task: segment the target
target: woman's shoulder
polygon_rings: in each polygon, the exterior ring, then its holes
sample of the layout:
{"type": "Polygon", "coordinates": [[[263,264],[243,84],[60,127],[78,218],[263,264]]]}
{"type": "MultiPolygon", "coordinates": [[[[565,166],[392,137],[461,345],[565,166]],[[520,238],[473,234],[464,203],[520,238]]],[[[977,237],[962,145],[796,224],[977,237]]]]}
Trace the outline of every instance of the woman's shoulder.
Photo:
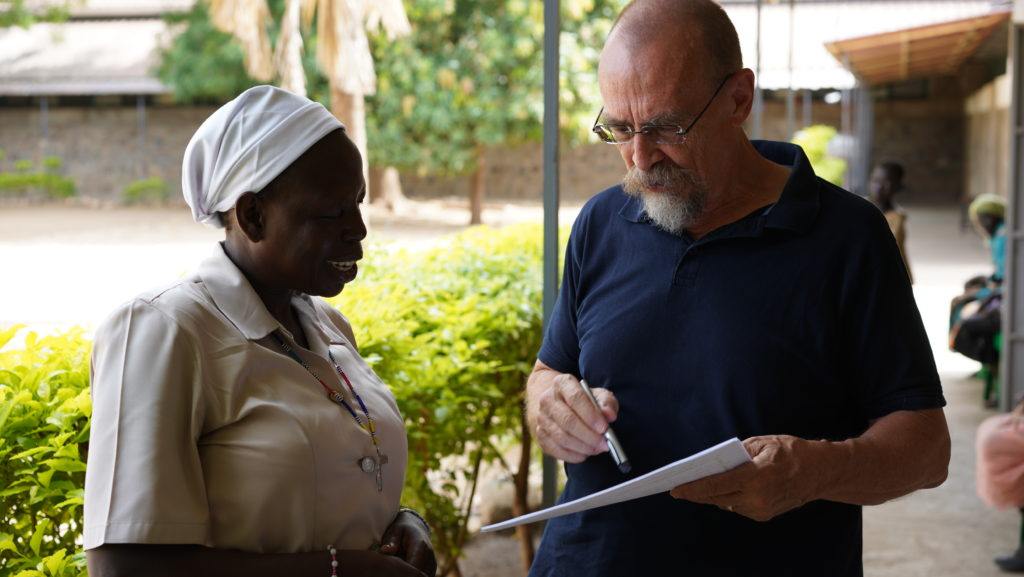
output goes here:
{"type": "Polygon", "coordinates": [[[106,317],[97,330],[96,337],[97,342],[103,342],[106,335],[126,330],[129,326],[143,330],[151,327],[154,331],[165,330],[179,331],[194,335],[201,318],[210,314],[203,305],[198,279],[191,276],[146,290],[121,303],[106,317]]]}

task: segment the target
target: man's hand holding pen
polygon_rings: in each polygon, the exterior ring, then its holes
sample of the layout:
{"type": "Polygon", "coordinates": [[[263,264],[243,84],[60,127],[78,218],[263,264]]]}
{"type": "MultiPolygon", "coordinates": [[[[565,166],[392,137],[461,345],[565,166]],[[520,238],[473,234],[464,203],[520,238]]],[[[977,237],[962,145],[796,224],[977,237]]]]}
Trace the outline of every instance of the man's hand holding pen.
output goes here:
{"type": "Polygon", "coordinates": [[[604,435],[610,424],[616,420],[618,411],[618,402],[612,392],[602,388],[591,388],[597,407],[591,400],[575,376],[548,369],[538,376],[546,377],[547,383],[533,382],[533,386],[543,386],[538,395],[531,395],[527,410],[528,419],[535,437],[546,454],[570,463],[580,463],[588,457],[610,450],[604,435]]]}

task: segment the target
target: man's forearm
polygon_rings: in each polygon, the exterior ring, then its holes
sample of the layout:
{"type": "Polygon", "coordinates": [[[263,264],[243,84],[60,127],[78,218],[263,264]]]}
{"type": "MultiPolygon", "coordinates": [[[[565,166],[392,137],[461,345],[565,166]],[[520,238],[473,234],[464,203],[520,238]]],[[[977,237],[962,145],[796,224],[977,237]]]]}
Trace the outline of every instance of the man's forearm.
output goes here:
{"type": "Polygon", "coordinates": [[[818,498],[833,501],[862,505],[876,505],[920,489],[937,487],[946,479],[950,455],[950,440],[944,415],[941,409],[918,411],[901,411],[890,414],[874,422],[866,432],[859,437],[840,442],[812,441],[822,456],[823,475],[818,498]]]}

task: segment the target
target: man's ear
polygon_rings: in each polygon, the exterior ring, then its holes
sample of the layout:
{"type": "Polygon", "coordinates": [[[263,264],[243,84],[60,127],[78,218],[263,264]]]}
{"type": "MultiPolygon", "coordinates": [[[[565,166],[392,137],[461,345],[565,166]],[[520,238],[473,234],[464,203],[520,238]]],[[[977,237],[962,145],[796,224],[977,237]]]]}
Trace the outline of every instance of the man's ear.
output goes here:
{"type": "Polygon", "coordinates": [[[251,192],[246,192],[238,199],[234,208],[234,218],[240,231],[252,242],[260,242],[265,236],[266,212],[266,205],[264,201],[258,194],[251,192]]]}
{"type": "Polygon", "coordinates": [[[745,68],[735,73],[724,88],[731,109],[729,114],[731,123],[735,126],[741,126],[749,117],[753,105],[755,82],[753,71],[745,68]]]}

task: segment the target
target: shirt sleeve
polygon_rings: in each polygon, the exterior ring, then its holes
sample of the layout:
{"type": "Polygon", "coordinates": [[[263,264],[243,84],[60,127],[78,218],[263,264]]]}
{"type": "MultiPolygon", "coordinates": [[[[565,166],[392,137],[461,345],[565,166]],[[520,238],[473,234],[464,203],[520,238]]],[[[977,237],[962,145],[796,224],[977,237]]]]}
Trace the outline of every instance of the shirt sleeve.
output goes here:
{"type": "Polygon", "coordinates": [[[894,240],[883,220],[870,223],[868,240],[850,269],[841,311],[845,373],[852,376],[856,395],[864,418],[871,420],[899,410],[919,410],[942,407],[945,403],[933,355],[911,287],[909,274],[894,240]]]}
{"type": "Polygon", "coordinates": [[[170,316],[144,301],[137,300],[119,308],[96,333],[92,358],[91,385],[93,408],[86,476],[84,515],[84,548],[89,549],[110,543],[183,544],[208,544],[209,516],[204,479],[197,443],[202,427],[202,404],[197,351],[192,340],[170,316]]]}
{"type": "Polygon", "coordinates": [[[559,372],[580,375],[579,366],[580,346],[577,329],[577,300],[582,260],[582,243],[579,239],[581,224],[586,214],[581,214],[570,235],[569,244],[566,253],[562,280],[559,294],[547,326],[541,348],[537,358],[546,365],[559,372]]]}

